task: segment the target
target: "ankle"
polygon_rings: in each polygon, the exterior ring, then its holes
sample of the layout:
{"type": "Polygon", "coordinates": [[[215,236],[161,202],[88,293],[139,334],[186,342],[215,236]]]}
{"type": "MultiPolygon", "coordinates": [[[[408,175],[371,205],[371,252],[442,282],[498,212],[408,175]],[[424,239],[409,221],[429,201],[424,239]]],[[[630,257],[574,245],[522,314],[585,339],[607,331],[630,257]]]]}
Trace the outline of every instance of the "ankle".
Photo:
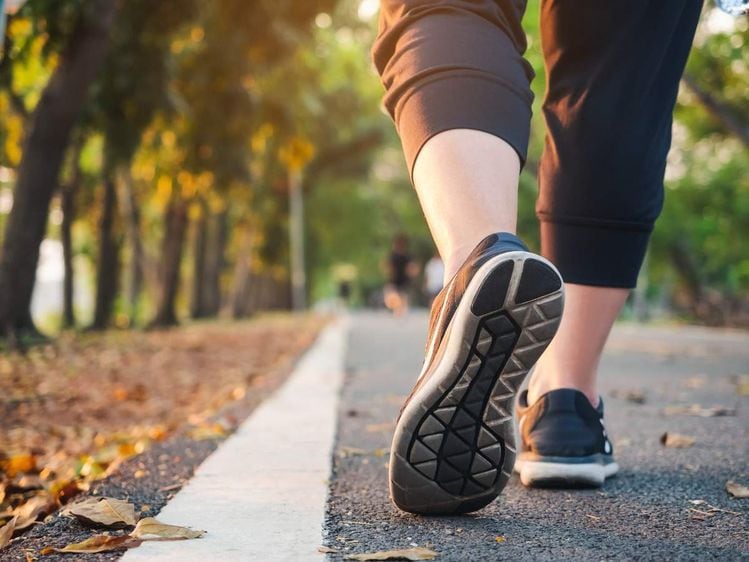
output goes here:
{"type": "Polygon", "coordinates": [[[443,261],[445,265],[444,274],[444,283],[447,284],[453,277],[464,263],[468,257],[478,244],[491,234],[504,232],[515,235],[514,229],[509,230],[498,227],[490,229],[484,229],[472,235],[464,237],[461,241],[451,244],[448,250],[444,252],[443,261]]]}
{"type": "Polygon", "coordinates": [[[595,376],[591,377],[553,377],[545,376],[540,373],[534,373],[528,385],[528,404],[531,405],[537,401],[540,397],[549,392],[560,389],[573,389],[582,392],[588,399],[593,407],[597,407],[600,399],[597,386],[595,382],[595,376]]]}

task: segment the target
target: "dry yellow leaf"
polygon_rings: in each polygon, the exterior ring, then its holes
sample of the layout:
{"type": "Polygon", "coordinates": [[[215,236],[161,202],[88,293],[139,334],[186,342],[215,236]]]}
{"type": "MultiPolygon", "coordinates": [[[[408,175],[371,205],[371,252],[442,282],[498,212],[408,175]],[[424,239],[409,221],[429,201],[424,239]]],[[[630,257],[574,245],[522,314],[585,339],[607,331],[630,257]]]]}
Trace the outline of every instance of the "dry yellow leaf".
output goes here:
{"type": "Polygon", "coordinates": [[[736,377],[735,381],[736,385],[736,394],[743,396],[749,396],[749,375],[741,375],[736,377]]]}
{"type": "Polygon", "coordinates": [[[438,553],[429,549],[422,547],[414,547],[414,548],[374,552],[370,553],[355,554],[346,556],[346,559],[363,561],[382,560],[407,560],[411,561],[432,560],[436,557],[438,553]]]}
{"type": "Polygon", "coordinates": [[[201,530],[195,530],[185,527],[166,524],[160,522],[154,518],[149,517],[140,520],[131,534],[132,537],[145,540],[154,539],[169,539],[173,540],[186,539],[192,539],[201,537],[206,532],[201,530]]]}
{"type": "Polygon", "coordinates": [[[106,497],[100,498],[92,497],[71,505],[66,511],[85,523],[113,527],[134,526],[136,523],[135,510],[134,505],[124,500],[106,497]]]}
{"type": "Polygon", "coordinates": [[[18,519],[18,516],[14,516],[10,521],[0,528],[0,549],[4,548],[10,541],[12,537],[16,527],[16,523],[18,519]]]}
{"type": "Polygon", "coordinates": [[[749,487],[747,486],[731,480],[726,482],[725,487],[728,493],[732,496],[736,498],[742,499],[749,498],[749,487]]]}
{"type": "Polygon", "coordinates": [[[667,406],[663,411],[664,415],[668,416],[675,415],[688,415],[702,417],[711,417],[736,416],[736,409],[720,405],[709,407],[704,407],[698,404],[693,404],[689,406],[678,405],[676,406],[667,406]]]}
{"type": "Polygon", "coordinates": [[[371,433],[383,432],[388,433],[392,433],[395,428],[395,422],[384,422],[386,423],[373,424],[369,424],[366,426],[366,430],[371,433]]]}
{"type": "Polygon", "coordinates": [[[29,454],[18,455],[12,456],[6,460],[0,461],[0,466],[9,477],[14,477],[17,473],[31,472],[36,469],[36,457],[29,454]]]}
{"type": "Polygon", "coordinates": [[[338,553],[339,551],[337,549],[325,546],[321,546],[316,550],[321,553],[338,553]]]}
{"type": "Polygon", "coordinates": [[[49,550],[62,553],[88,553],[105,552],[125,548],[133,548],[139,546],[142,541],[127,535],[118,536],[106,535],[96,535],[78,543],[72,543],[60,549],[47,547],[45,551],[49,552],[49,550]]]}
{"type": "Polygon", "coordinates": [[[672,448],[688,448],[694,445],[696,441],[693,437],[679,434],[666,432],[661,436],[660,441],[664,446],[672,448]]]}
{"type": "Polygon", "coordinates": [[[206,424],[193,428],[188,434],[190,438],[200,441],[200,440],[221,439],[226,438],[230,432],[228,428],[219,423],[214,423],[210,424],[206,424]]]}
{"type": "Polygon", "coordinates": [[[31,526],[41,514],[51,511],[54,506],[54,502],[49,497],[40,495],[31,498],[26,502],[13,510],[12,515],[19,517],[14,528],[18,530],[24,529],[31,526]]]}

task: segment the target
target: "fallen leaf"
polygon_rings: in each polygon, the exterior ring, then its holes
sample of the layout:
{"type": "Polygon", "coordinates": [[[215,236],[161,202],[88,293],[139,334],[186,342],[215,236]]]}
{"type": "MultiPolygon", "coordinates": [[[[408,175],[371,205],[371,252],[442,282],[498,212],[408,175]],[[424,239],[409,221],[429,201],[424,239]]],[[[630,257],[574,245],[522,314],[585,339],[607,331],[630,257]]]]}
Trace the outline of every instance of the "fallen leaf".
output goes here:
{"type": "Polygon", "coordinates": [[[688,509],[694,519],[704,520],[714,516],[719,513],[724,513],[736,516],[741,516],[741,513],[721,508],[711,505],[704,500],[699,499],[697,500],[688,500],[689,504],[703,506],[703,509],[689,508],[688,509]]]}
{"type": "Polygon", "coordinates": [[[685,383],[688,388],[693,389],[697,389],[703,387],[706,381],[705,377],[698,375],[686,379],[685,383]]]}
{"type": "Polygon", "coordinates": [[[339,535],[336,538],[337,541],[345,543],[357,543],[360,541],[359,540],[339,535]]]}
{"type": "Polygon", "coordinates": [[[369,553],[355,554],[346,556],[346,559],[363,561],[378,560],[407,560],[411,561],[428,560],[432,560],[436,557],[438,553],[429,549],[421,547],[416,547],[407,549],[383,551],[369,553]]]}
{"type": "Polygon", "coordinates": [[[749,375],[739,375],[735,377],[736,393],[741,396],[749,396],[749,375]]]}
{"type": "Polygon", "coordinates": [[[68,481],[62,480],[54,483],[50,488],[50,492],[60,504],[66,504],[76,496],[85,490],[81,486],[80,482],[73,480],[68,481]]]}
{"type": "Polygon", "coordinates": [[[697,441],[692,437],[679,434],[666,432],[661,436],[660,441],[665,447],[674,448],[688,448],[694,445],[697,441]]]}
{"type": "Polygon", "coordinates": [[[339,550],[329,547],[325,546],[321,546],[316,550],[321,553],[337,553],[340,551],[339,550]]]}
{"type": "Polygon", "coordinates": [[[505,543],[507,539],[506,538],[505,536],[496,536],[495,538],[495,542],[498,543],[505,543]]]}
{"type": "Polygon", "coordinates": [[[54,502],[49,497],[40,495],[31,497],[29,500],[12,511],[12,515],[19,516],[16,525],[16,530],[21,530],[29,527],[37,520],[40,515],[50,512],[55,506],[54,502]]]}
{"type": "Polygon", "coordinates": [[[646,397],[645,393],[641,390],[627,390],[623,391],[615,390],[611,392],[611,396],[615,398],[621,399],[637,404],[644,404],[646,401],[646,397]]]}
{"type": "Polygon", "coordinates": [[[339,449],[339,453],[342,457],[359,456],[366,455],[367,451],[364,449],[348,446],[341,446],[339,449]]]}
{"type": "Polygon", "coordinates": [[[140,520],[131,534],[132,537],[145,540],[154,539],[167,539],[171,540],[192,539],[201,537],[206,532],[201,530],[195,530],[185,527],[166,524],[160,522],[154,518],[149,517],[140,520]]]}
{"type": "Polygon", "coordinates": [[[386,423],[373,424],[369,424],[366,426],[366,430],[371,433],[376,433],[381,432],[390,433],[394,431],[395,427],[395,422],[384,422],[386,423]]]}
{"type": "Polygon", "coordinates": [[[14,491],[26,492],[27,491],[43,489],[44,486],[40,477],[35,475],[24,474],[24,475],[8,484],[8,489],[14,491]]]}
{"type": "Polygon", "coordinates": [[[125,548],[133,548],[139,546],[142,541],[129,535],[116,536],[108,535],[96,535],[78,543],[72,543],[62,548],[46,547],[42,553],[56,552],[63,553],[90,553],[105,552],[125,548]]]}
{"type": "Polygon", "coordinates": [[[4,548],[10,541],[12,537],[16,527],[16,523],[18,519],[18,516],[14,516],[10,521],[0,528],[0,549],[4,548]]]}
{"type": "Polygon", "coordinates": [[[711,417],[734,416],[736,412],[735,409],[719,405],[710,407],[703,407],[698,404],[693,404],[689,406],[678,405],[680,406],[669,406],[664,409],[663,413],[668,416],[673,415],[689,415],[701,417],[711,417]]]}
{"type": "Polygon", "coordinates": [[[691,513],[692,518],[698,520],[702,521],[715,516],[717,512],[709,511],[704,511],[693,508],[689,508],[689,512],[691,513]]]}
{"type": "Polygon", "coordinates": [[[188,432],[188,436],[194,440],[225,439],[229,434],[231,430],[220,423],[212,423],[198,426],[188,432]]]}
{"type": "Polygon", "coordinates": [[[66,512],[74,516],[86,524],[101,525],[111,527],[135,526],[136,522],[134,505],[124,500],[106,497],[102,498],[91,497],[77,503],[70,505],[66,512]]]}
{"type": "Polygon", "coordinates": [[[739,483],[732,480],[728,480],[725,485],[726,491],[732,496],[736,498],[742,499],[749,498],[749,488],[745,485],[739,483]]]}
{"type": "Polygon", "coordinates": [[[36,469],[36,457],[29,454],[10,456],[8,459],[0,461],[0,466],[6,474],[7,476],[12,477],[19,473],[32,472],[36,469]]]}

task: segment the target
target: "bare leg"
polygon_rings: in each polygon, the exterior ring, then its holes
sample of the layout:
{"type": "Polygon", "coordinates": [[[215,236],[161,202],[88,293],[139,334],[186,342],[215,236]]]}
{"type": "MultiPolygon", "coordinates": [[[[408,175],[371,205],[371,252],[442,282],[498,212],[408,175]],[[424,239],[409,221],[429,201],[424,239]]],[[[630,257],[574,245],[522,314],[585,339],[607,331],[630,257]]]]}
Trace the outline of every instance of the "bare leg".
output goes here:
{"type": "Polygon", "coordinates": [[[517,193],[520,164],[516,151],[502,139],[482,131],[467,129],[454,129],[437,134],[424,144],[414,164],[413,175],[414,184],[435,242],[445,264],[445,281],[450,279],[476,245],[487,235],[498,232],[516,233],[517,193]]]}
{"type": "MultiPolygon", "coordinates": [[[[465,129],[454,129],[435,135],[421,149],[414,166],[414,183],[426,218],[438,249],[445,263],[445,281],[449,280],[478,242],[488,234],[501,231],[515,233],[517,209],[517,187],[519,172],[519,160],[515,151],[502,139],[481,131],[465,129]]],[[[624,289],[566,284],[565,313],[556,336],[537,364],[529,388],[530,403],[546,392],[559,388],[575,388],[585,393],[594,405],[598,402],[597,371],[601,354],[611,328],[630,291],[624,289]]]]}
{"type": "Polygon", "coordinates": [[[539,397],[549,391],[561,388],[572,388],[582,391],[595,407],[598,402],[597,371],[602,351],[614,322],[629,293],[629,289],[566,284],[565,307],[560,326],[554,339],[536,364],[529,385],[528,403],[532,404],[539,397]]]}

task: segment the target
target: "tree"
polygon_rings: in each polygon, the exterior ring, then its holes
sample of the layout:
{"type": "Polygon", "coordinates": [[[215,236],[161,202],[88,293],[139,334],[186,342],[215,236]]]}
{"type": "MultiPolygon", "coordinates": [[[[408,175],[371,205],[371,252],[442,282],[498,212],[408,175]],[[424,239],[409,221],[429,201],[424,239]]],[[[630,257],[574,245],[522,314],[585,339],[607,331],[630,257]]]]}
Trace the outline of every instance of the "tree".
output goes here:
{"type": "Polygon", "coordinates": [[[45,234],[50,203],[54,192],[58,185],[58,177],[71,132],[90,86],[103,59],[109,32],[115,19],[116,0],[92,0],[81,7],[73,30],[61,56],[60,61],[31,117],[30,129],[25,142],[14,195],[14,204],[6,225],[0,261],[0,329],[12,343],[27,335],[38,334],[29,312],[40,246],[45,234]]]}

